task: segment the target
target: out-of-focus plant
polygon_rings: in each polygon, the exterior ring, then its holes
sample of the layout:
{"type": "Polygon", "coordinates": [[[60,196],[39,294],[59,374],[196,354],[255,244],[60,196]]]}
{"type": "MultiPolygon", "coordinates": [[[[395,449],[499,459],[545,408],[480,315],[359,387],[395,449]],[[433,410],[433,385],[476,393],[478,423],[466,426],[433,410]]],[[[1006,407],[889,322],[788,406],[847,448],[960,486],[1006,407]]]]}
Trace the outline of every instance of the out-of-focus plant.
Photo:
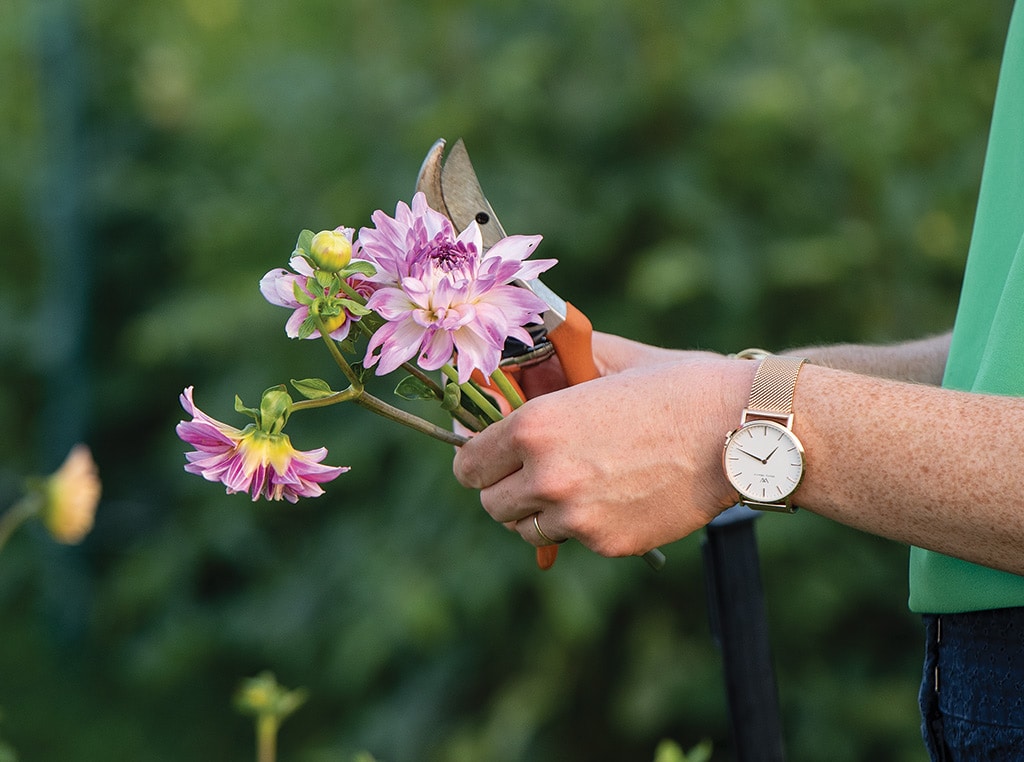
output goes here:
{"type": "Polygon", "coordinates": [[[25,494],[0,517],[0,551],[4,547],[13,533],[28,520],[37,518],[41,520],[53,538],[63,544],[76,544],[82,541],[92,528],[102,489],[97,467],[87,446],[80,443],[73,447],[60,467],[47,477],[32,477],[26,480],[25,494]]]}
{"type": "Polygon", "coordinates": [[[655,753],[654,762],[709,762],[712,755],[713,745],[710,740],[705,740],[692,748],[688,752],[684,751],[680,745],[674,741],[666,739],[659,744],[655,753]]]}
{"type": "MultiPolygon", "coordinates": [[[[0,762],[18,762],[17,756],[13,748],[0,737],[0,762]]],[[[2,719],[2,713],[0,713],[0,719],[2,719]]]]}
{"type": "Polygon", "coordinates": [[[279,684],[273,672],[265,671],[255,677],[245,680],[239,688],[235,698],[235,704],[239,711],[255,716],[256,750],[256,762],[275,762],[277,755],[277,738],[281,723],[306,701],[307,695],[303,689],[289,690],[279,684]]]}

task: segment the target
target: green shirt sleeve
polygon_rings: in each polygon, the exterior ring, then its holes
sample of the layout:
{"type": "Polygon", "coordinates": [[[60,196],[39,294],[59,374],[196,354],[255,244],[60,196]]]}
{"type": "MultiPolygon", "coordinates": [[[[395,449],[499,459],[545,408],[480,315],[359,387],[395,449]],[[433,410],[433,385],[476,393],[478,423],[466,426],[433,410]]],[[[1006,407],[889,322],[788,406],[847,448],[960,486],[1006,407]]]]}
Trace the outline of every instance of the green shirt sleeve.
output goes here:
{"type": "MultiPolygon", "coordinates": [[[[983,393],[1024,396],[1024,14],[1016,5],[1011,21],[999,80],[973,233],[944,381],[946,388],[983,393]]],[[[994,570],[914,547],[910,559],[910,609],[925,613],[949,613],[1024,605],[1024,577],[994,570]]],[[[1024,496],[1017,498],[1024,511],[1024,496]]]]}

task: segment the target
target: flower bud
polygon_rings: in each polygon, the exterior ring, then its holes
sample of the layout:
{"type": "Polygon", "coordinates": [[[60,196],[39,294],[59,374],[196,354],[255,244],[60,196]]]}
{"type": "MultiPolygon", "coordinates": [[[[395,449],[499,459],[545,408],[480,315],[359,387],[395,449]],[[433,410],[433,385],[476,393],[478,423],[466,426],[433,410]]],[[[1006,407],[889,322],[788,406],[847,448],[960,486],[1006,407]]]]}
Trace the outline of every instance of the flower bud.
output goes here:
{"type": "Polygon", "coordinates": [[[96,465],[87,446],[78,443],[70,452],[61,467],[47,479],[44,486],[46,498],[41,518],[54,539],[65,544],[78,544],[92,528],[101,492],[101,485],[96,465]]]}
{"type": "Polygon", "coordinates": [[[350,263],[352,254],[352,243],[349,237],[340,228],[336,230],[324,230],[314,235],[310,247],[310,255],[317,267],[327,272],[337,272],[350,263]]]}

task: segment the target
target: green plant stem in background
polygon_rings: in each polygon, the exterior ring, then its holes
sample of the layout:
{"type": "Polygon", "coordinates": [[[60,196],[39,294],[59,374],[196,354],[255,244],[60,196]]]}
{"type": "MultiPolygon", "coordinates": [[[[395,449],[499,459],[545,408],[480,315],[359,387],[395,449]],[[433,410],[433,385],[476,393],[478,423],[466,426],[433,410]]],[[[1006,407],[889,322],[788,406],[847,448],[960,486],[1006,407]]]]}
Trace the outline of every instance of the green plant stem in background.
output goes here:
{"type": "Polygon", "coordinates": [[[256,723],[256,730],[257,762],[275,762],[278,730],[280,726],[280,720],[276,716],[265,714],[258,717],[256,723]]]}
{"type": "Polygon", "coordinates": [[[38,514],[42,506],[42,499],[37,495],[28,495],[17,502],[0,517],[0,552],[4,548],[7,542],[16,530],[26,521],[38,514]]]}

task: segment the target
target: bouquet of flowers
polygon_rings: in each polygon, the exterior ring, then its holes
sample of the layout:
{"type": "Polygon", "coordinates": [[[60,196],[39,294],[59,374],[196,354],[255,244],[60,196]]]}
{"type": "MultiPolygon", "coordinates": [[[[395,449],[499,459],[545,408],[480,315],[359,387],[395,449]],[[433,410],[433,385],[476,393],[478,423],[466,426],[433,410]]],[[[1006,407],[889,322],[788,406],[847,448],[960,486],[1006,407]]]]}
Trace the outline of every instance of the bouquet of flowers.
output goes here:
{"type": "Polygon", "coordinates": [[[411,205],[399,201],[393,218],[379,209],[371,215],[372,226],[359,229],[344,227],[317,232],[301,231],[287,268],[272,269],[260,280],[260,291],[270,303],[292,310],[284,330],[293,339],[320,339],[338,367],[344,387],[337,391],[329,381],[317,377],[290,381],[297,399],[284,384],[265,390],[257,407],[247,407],[236,395],[235,410],[253,420],[240,429],[210,417],[196,405],[191,385],[179,397],[190,419],[179,422],[176,434],[195,449],[186,454],[186,471],[225,485],[228,493],[245,492],[255,499],[296,501],[324,494],[321,485],[350,470],[346,467],[324,465],[327,449],[297,450],[283,431],[292,413],[349,401],[449,444],[463,444],[464,435],[434,424],[367,393],[363,381],[372,368],[377,377],[402,372],[395,394],[404,399],[432,399],[466,430],[478,431],[503,416],[488,388],[495,388],[512,408],[523,402],[499,365],[506,340],[513,339],[532,347],[533,340],[527,326],[539,322],[546,303],[529,290],[513,285],[516,280],[531,280],[554,265],[556,260],[527,260],[541,241],[541,236],[509,235],[485,250],[479,226],[473,221],[460,234],[445,215],[430,208],[423,193],[416,193],[411,205]]]}

